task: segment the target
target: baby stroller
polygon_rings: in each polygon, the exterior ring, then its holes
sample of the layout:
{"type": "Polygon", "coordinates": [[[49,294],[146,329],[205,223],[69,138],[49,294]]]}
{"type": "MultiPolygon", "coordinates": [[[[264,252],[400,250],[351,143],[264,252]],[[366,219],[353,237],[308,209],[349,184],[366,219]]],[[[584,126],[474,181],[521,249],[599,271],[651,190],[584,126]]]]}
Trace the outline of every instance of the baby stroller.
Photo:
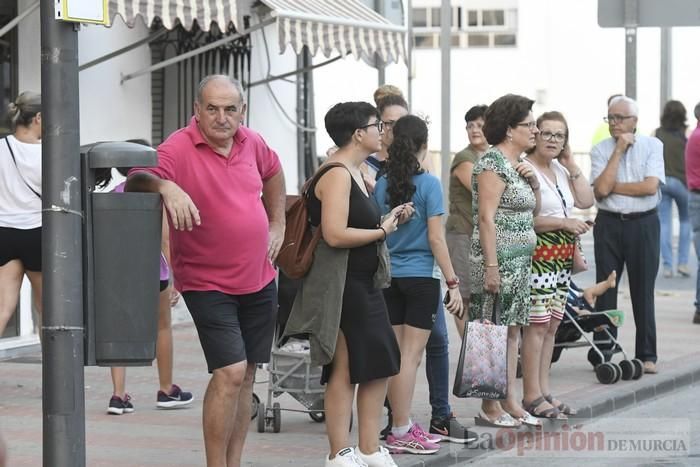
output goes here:
{"type": "Polygon", "coordinates": [[[583,298],[583,290],[576,286],[572,280],[569,290],[569,294],[564,312],[564,317],[555,335],[555,341],[552,362],[558,361],[564,348],[586,347],[590,346],[588,359],[594,366],[597,379],[603,384],[613,384],[620,380],[637,380],[643,376],[643,363],[638,359],[629,359],[623,348],[609,330],[622,326],[624,319],[624,313],[619,310],[612,310],[601,312],[595,312],[592,306],[583,298]],[[605,340],[594,340],[592,335],[589,339],[587,333],[603,331],[606,336],[605,340]],[[622,353],[623,359],[618,363],[611,362],[612,358],[615,353],[622,353]],[[580,342],[581,336],[585,341],[580,342]]]}
{"type": "Polygon", "coordinates": [[[325,417],[323,396],[325,391],[320,382],[322,369],[311,365],[308,340],[303,339],[307,336],[295,336],[289,339],[281,337],[297,290],[299,281],[289,279],[280,272],[278,286],[279,311],[268,370],[269,375],[267,397],[267,403],[260,402],[257,407],[257,432],[264,433],[267,427],[271,427],[274,433],[279,433],[281,429],[281,411],[287,411],[308,413],[311,419],[320,423],[324,421],[325,417]],[[272,402],[272,398],[276,398],[286,392],[302,404],[303,409],[283,408],[279,402],[272,402]]]}

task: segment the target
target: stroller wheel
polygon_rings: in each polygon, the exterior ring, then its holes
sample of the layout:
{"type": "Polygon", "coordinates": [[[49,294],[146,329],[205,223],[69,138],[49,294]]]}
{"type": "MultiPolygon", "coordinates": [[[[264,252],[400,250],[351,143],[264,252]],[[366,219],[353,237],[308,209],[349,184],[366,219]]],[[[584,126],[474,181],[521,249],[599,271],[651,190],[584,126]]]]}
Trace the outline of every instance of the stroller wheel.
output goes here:
{"type": "Polygon", "coordinates": [[[615,363],[609,362],[613,367],[616,374],[615,378],[612,383],[612,384],[616,383],[620,380],[622,375],[622,371],[619,365],[615,363]]]}
{"type": "Polygon", "coordinates": [[[309,415],[311,419],[315,422],[319,423],[323,423],[325,420],[325,413],[323,412],[309,412],[309,415]]]}
{"type": "Polygon", "coordinates": [[[617,375],[616,367],[612,364],[608,362],[600,364],[595,368],[596,376],[600,383],[605,384],[611,384],[615,382],[617,375]]]}
{"type": "MultiPolygon", "coordinates": [[[[589,362],[595,368],[602,363],[600,356],[592,347],[588,352],[587,358],[589,362]]],[[[603,355],[605,363],[611,360],[613,353],[614,353],[612,349],[599,349],[603,355]]]]}
{"type": "Polygon", "coordinates": [[[628,360],[623,360],[618,364],[622,372],[621,379],[624,380],[631,380],[635,373],[635,368],[632,362],[628,360]]]}
{"type": "Polygon", "coordinates": [[[273,405],[273,432],[275,433],[279,433],[281,429],[281,408],[279,403],[275,402],[273,405]]]}
{"type": "Polygon", "coordinates": [[[631,360],[632,363],[634,367],[634,373],[632,377],[633,380],[637,380],[641,378],[644,372],[643,369],[643,364],[641,360],[635,358],[635,359],[631,360]]]}
{"type": "Polygon", "coordinates": [[[260,434],[265,432],[265,407],[264,403],[260,402],[257,409],[257,430],[260,434]]]}
{"type": "Polygon", "coordinates": [[[252,405],[251,416],[251,420],[255,419],[258,415],[258,409],[260,402],[260,400],[258,396],[254,393],[252,395],[252,405]]]}

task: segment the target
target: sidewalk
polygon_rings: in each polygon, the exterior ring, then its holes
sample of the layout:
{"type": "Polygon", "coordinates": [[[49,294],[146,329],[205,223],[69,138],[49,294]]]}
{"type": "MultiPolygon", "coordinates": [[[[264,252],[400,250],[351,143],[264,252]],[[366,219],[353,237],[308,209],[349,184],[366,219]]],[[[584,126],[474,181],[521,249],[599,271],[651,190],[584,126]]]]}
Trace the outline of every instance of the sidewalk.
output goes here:
{"type": "MultiPolygon", "coordinates": [[[[186,320],[175,327],[175,383],[193,392],[196,399],[191,408],[171,411],[156,410],[157,373],[155,367],[127,369],[127,390],[134,396],[135,413],[108,417],[106,410],[111,391],[108,368],[85,368],[87,466],[203,466],[204,456],[201,429],[201,402],[209,377],[194,327],[186,320]]],[[[658,276],[656,293],[659,375],[644,375],[639,381],[621,381],[614,385],[600,385],[586,359],[587,349],[567,349],[553,366],[551,376],[555,395],[579,409],[580,421],[619,409],[634,403],[700,380],[700,325],[692,325],[695,278],[664,279],[658,276]]],[[[41,367],[38,354],[13,361],[0,362],[0,429],[9,449],[9,466],[17,467],[42,465],[41,367]]],[[[255,421],[251,425],[244,456],[244,466],[321,466],[328,449],[323,424],[313,422],[307,414],[284,411],[281,417],[281,432],[258,434],[255,421]]],[[[430,456],[394,456],[399,466],[451,465],[470,457],[487,454],[477,449],[444,443],[440,453],[430,456]]],[[[430,411],[425,375],[422,368],[418,376],[413,407],[414,418],[425,426],[429,423],[430,411]]],[[[626,313],[626,322],[620,333],[624,349],[633,356],[634,325],[628,291],[623,283],[618,304],[626,313]]],[[[472,425],[480,403],[476,400],[451,398],[453,410],[465,424],[472,425]]],[[[459,339],[452,323],[448,322],[452,373],[456,365],[459,352],[459,339]]],[[[267,404],[267,373],[259,370],[254,392],[267,404]]],[[[304,408],[288,395],[284,394],[274,400],[284,408],[299,409],[304,408]]],[[[576,277],[577,283],[587,286],[593,282],[594,273],[590,271],[576,277]]],[[[586,246],[588,259],[593,257],[589,242],[586,246]]],[[[357,440],[356,418],[351,438],[357,440]]],[[[480,428],[479,433],[496,432],[480,428]]]]}

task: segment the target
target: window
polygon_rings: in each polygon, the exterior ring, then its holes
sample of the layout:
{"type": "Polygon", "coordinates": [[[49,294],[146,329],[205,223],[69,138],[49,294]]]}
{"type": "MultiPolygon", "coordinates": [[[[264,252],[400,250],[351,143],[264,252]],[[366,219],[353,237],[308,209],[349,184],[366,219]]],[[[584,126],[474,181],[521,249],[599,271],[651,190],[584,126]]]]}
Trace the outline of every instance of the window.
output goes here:
{"type": "Polygon", "coordinates": [[[468,36],[468,47],[489,47],[489,34],[470,33],[468,36]]]}
{"type": "MultiPolygon", "coordinates": [[[[468,9],[453,5],[451,12],[451,23],[452,34],[450,42],[452,48],[469,47],[517,47],[517,9],[468,9]]],[[[421,29],[415,36],[414,43],[416,48],[434,48],[440,46],[441,8],[436,7],[428,8],[414,8],[413,13],[413,26],[421,29]]]]}
{"type": "Polygon", "coordinates": [[[431,8],[431,27],[441,27],[441,9],[439,8],[431,8]]]}
{"type": "Polygon", "coordinates": [[[413,11],[413,26],[418,28],[423,27],[428,27],[427,16],[427,8],[414,8],[413,11]]]}
{"type": "Polygon", "coordinates": [[[494,37],[494,46],[499,47],[512,47],[516,46],[516,38],[515,34],[496,34],[494,37]]]}
{"type": "Polygon", "coordinates": [[[505,15],[504,10],[483,10],[482,13],[482,26],[505,26],[505,15]]]}

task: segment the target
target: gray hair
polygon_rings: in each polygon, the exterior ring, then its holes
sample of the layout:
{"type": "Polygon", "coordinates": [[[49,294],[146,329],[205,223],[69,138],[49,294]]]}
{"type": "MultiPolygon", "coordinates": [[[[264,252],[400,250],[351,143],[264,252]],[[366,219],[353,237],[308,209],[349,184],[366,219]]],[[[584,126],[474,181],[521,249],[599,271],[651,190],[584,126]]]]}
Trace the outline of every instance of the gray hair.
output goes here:
{"type": "Polygon", "coordinates": [[[637,102],[633,99],[629,98],[630,97],[619,95],[621,96],[614,97],[610,102],[608,108],[616,104],[621,102],[625,103],[629,106],[631,114],[637,118],[639,114],[639,110],[637,102]]]}
{"type": "Polygon", "coordinates": [[[230,76],[221,74],[213,74],[205,77],[201,80],[198,86],[196,98],[197,102],[202,103],[202,96],[204,88],[212,81],[219,80],[223,80],[229,83],[234,86],[238,93],[241,99],[241,103],[245,103],[245,96],[242,84],[236,79],[230,76]]]}
{"type": "Polygon", "coordinates": [[[18,95],[14,102],[12,102],[8,105],[7,109],[9,121],[11,128],[14,132],[17,126],[27,126],[31,124],[32,120],[41,110],[41,94],[29,91],[25,91],[18,95]]]}

